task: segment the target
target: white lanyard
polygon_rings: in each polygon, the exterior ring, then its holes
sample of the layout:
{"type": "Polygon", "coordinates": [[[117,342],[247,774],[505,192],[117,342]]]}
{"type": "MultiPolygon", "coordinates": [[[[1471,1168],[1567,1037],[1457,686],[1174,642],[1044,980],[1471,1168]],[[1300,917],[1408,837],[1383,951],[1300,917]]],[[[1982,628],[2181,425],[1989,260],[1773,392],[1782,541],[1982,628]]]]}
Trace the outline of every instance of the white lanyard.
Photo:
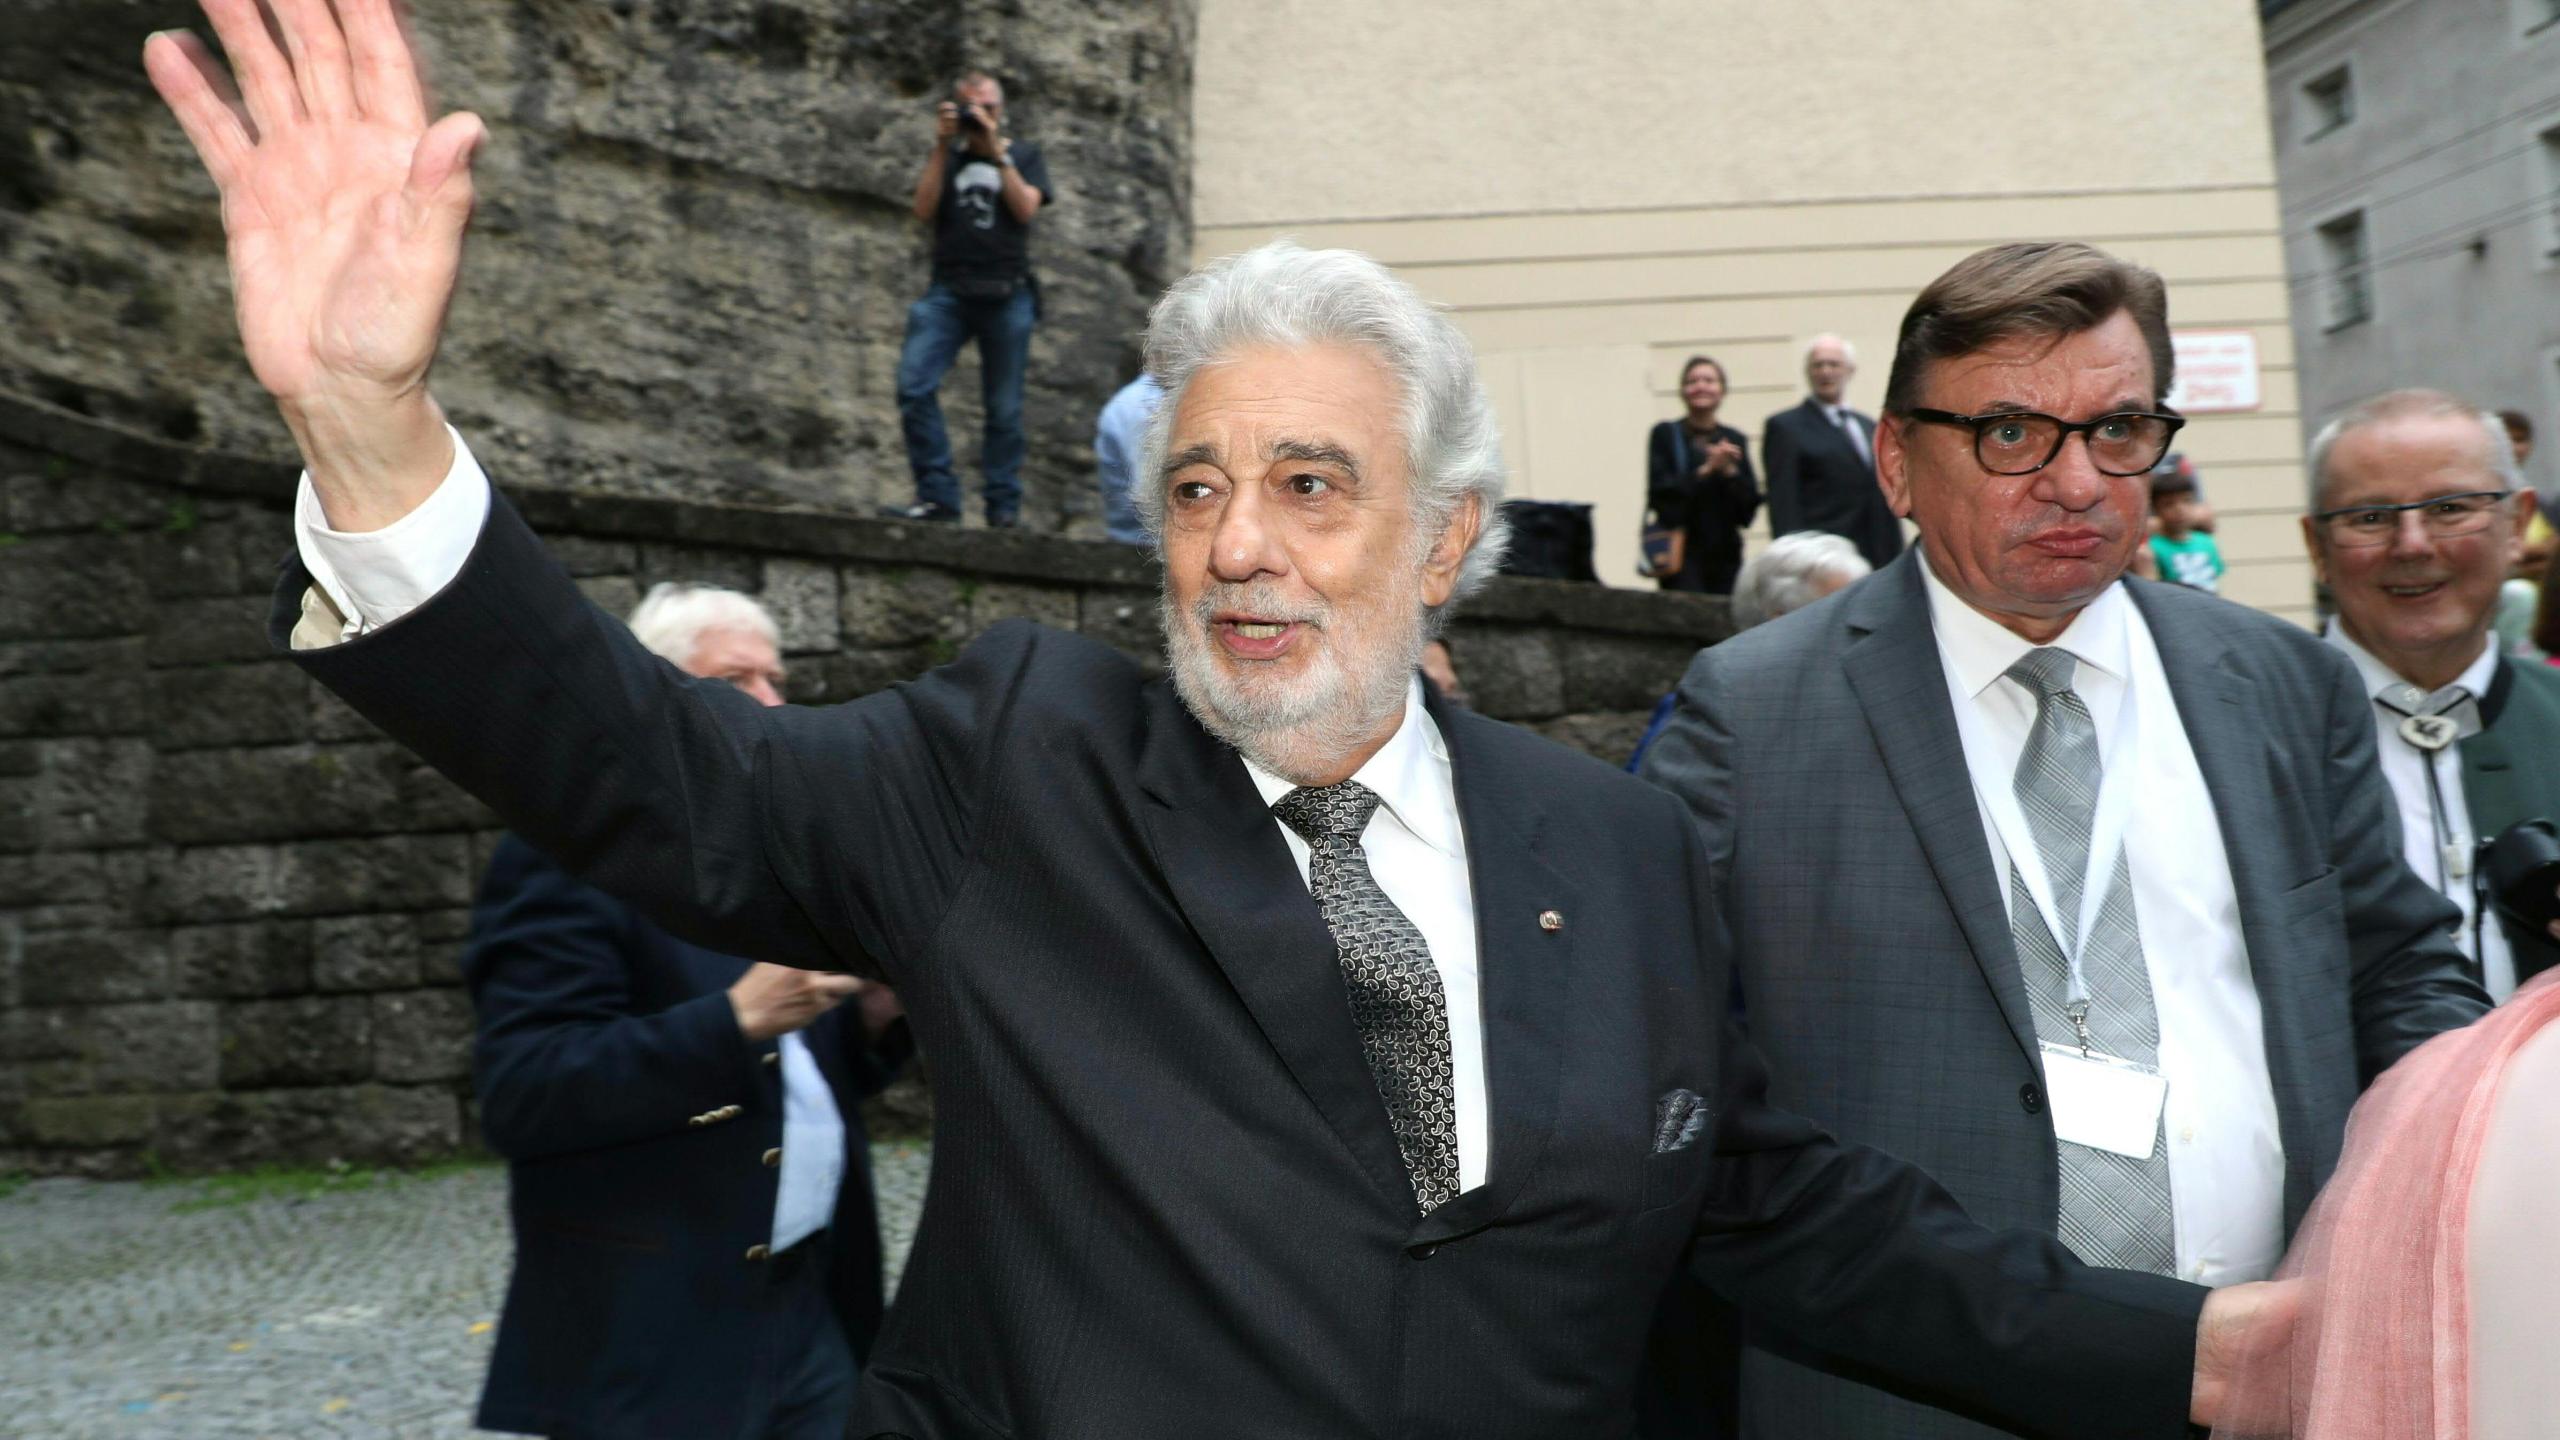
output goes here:
{"type": "MultiPolygon", "coordinates": [[[[2079,912],[2070,926],[2059,923],[2059,907],[2042,863],[2041,851],[2015,797],[2014,767],[1991,784],[1978,772],[1973,775],[1974,788],[2047,927],[2067,960],[2065,1007],[2084,1036],[2090,997],[2084,966],[2084,951],[2122,851],[2136,787],[2131,771],[2137,748],[2139,715],[2130,676],[2123,682],[2112,735],[2106,747],[2089,851],[2089,869],[2082,879],[2079,912]]],[[[1988,758],[2000,753],[1977,703],[1955,707],[1968,755],[1988,758]]]]}

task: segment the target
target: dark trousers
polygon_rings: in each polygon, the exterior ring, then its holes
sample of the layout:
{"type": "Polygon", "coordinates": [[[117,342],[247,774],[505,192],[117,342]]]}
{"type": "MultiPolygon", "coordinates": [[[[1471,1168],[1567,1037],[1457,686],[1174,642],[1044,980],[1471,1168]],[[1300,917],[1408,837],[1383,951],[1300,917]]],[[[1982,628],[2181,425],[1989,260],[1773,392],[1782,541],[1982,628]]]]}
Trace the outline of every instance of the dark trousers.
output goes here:
{"type": "Polygon", "coordinates": [[[964,343],[976,341],[981,365],[985,428],[983,458],[985,507],[990,517],[1009,517],[1018,512],[1021,492],[1020,471],[1026,447],[1022,423],[1024,380],[1036,309],[1035,292],[1026,280],[1004,299],[964,299],[937,281],[910,307],[897,376],[897,391],[904,438],[918,500],[958,511],[961,497],[938,391],[964,343]]]}

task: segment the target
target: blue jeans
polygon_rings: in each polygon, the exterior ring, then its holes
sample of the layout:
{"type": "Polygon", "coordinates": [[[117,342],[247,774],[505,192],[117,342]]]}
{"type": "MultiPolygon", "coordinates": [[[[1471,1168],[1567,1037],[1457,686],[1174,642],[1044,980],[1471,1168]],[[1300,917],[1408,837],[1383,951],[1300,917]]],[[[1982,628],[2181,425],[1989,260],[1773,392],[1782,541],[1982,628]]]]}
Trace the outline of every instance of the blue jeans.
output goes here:
{"type": "Polygon", "coordinates": [[[965,300],[937,281],[910,307],[897,376],[898,405],[917,500],[960,510],[960,490],[937,391],[965,342],[976,340],[982,369],[985,425],[983,460],[985,471],[984,500],[989,517],[1005,517],[1018,513],[1021,492],[1020,471],[1026,448],[1022,419],[1024,379],[1035,312],[1033,293],[1027,281],[1005,299],[965,300]]]}

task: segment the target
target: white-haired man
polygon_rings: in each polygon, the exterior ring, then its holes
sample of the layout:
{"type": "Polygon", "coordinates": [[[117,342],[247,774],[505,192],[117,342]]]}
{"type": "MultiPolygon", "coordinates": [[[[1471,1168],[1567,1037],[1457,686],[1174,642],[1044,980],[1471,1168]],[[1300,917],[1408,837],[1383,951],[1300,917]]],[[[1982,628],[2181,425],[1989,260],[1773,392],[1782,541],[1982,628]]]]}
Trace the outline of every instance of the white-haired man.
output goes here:
{"type": "Polygon", "coordinates": [[[1845,537],[1819,531],[1802,531],[1780,537],[1745,563],[1738,574],[1731,602],[1733,624],[1737,631],[1774,620],[1847,587],[1871,573],[1873,567],[1845,537]]]}
{"type": "Polygon", "coordinates": [[[2301,522],[2309,556],[2337,606],[2326,637],[2352,659],[2374,706],[2380,768],[2396,802],[2403,852],[2411,869],[2461,907],[2463,946],[2491,998],[2503,1002],[2520,983],[2560,962],[2560,926],[2499,911],[2479,847],[2519,821],[2560,817],[2560,676],[2545,665],[2516,665],[2500,654],[2490,631],[2502,582],[2515,562],[2537,498],[2522,478],[2500,417],[2442,391],[2391,391],[2358,404],[2320,430],[2309,451],[2314,506],[2301,522]]]}
{"type": "Polygon", "coordinates": [[[1469,350],[1456,328],[1368,260],[1274,245],[1209,267],[1169,291],[1149,327],[1148,367],[1167,387],[1142,471],[1164,558],[1170,681],[1082,637],[1008,622],[917,683],[824,710],[760,707],[726,686],[683,680],[583,602],[443,424],[423,384],[457,265],[476,121],[426,123],[389,1],[281,4],[282,48],[244,0],[208,7],[265,123],[254,142],[220,99],[201,48],[155,38],[146,60],[223,187],[250,361],[292,422],[309,464],[301,560],[282,582],[275,623],[302,663],[568,863],[689,935],[800,965],[891,977],[938,1068],[935,1182],[851,1433],[921,1437],[1538,1437],[1625,1434],[1652,1302],[1686,1255],[1780,1328],[1908,1389],[2044,1434],[2140,1436],[2215,1410],[2228,1349],[2282,1321],[2280,1300],[2074,1266],[2050,1240],[1978,1231],[1921,1175],[1766,1108],[1748,1047],[1723,1041],[1725,963],[1690,823],[1673,799],[1511,727],[1423,701],[1413,664],[1435,615],[1489,576],[1499,547],[1499,444],[1469,350]]]}
{"type": "MultiPolygon", "coordinates": [[[[886,1084],[909,1048],[891,991],[854,977],[744,960],[681,941],[511,833],[495,847],[461,964],[477,1021],[473,1071],[484,1137],[508,1162],[515,1261],[476,1419],[481,1428],[552,1435],[757,1435],[773,1440],[837,1440],[883,1311],[881,1251],[860,1101],[886,1084]],[[737,1262],[751,1248],[772,1257],[761,1267],[737,1262]]],[[[777,626],[755,599],[714,586],[659,584],[629,617],[642,646],[688,674],[733,686],[760,705],[781,705],[777,626]]]]}
{"type": "Polygon", "coordinates": [[[1904,547],[1903,531],[1877,483],[1874,456],[1875,419],[1847,404],[1847,388],[1856,371],[1855,349],[1839,335],[1823,334],[1807,343],[1803,367],[1810,394],[1803,404],[1770,417],[1763,434],[1764,479],[1774,537],[1807,530],[1824,531],[1848,538],[1875,568],[1889,563],[1904,547]]]}

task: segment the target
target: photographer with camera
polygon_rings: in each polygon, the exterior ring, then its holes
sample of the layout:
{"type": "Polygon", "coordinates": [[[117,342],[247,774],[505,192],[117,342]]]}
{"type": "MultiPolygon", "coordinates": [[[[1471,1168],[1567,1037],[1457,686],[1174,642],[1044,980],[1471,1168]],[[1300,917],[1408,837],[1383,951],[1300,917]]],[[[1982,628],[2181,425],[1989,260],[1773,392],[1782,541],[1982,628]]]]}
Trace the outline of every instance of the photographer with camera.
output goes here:
{"type": "Polygon", "coordinates": [[[2441,391],[2399,390],[2365,400],[2316,435],[2309,454],[2315,508],[2302,524],[2313,564],[2337,606],[2326,637],[2354,661],[2374,704],[2382,770],[2398,808],[2404,853],[2410,868],[2463,909],[2462,942],[2492,998],[2502,1002],[2524,981],[2560,962],[2560,873],[2548,824],[2560,809],[2560,671],[2512,663],[2491,640],[2499,587],[2517,558],[2534,493],[2523,485],[2499,418],[2441,391]]]}
{"type": "Polygon", "coordinates": [[[1025,443],[1022,414],[1025,368],[1040,302],[1027,255],[1030,224],[1054,193],[1037,144],[1009,137],[1004,131],[1005,93],[993,77],[975,70],[954,82],[951,99],[938,104],[934,142],[915,186],[913,214],[934,226],[931,284],[910,308],[897,376],[902,431],[915,486],[914,502],[884,511],[895,518],[943,522],[960,520],[960,488],[937,392],[964,343],[976,341],[981,365],[985,431],[983,455],[985,517],[991,528],[1017,523],[1025,443]]]}

